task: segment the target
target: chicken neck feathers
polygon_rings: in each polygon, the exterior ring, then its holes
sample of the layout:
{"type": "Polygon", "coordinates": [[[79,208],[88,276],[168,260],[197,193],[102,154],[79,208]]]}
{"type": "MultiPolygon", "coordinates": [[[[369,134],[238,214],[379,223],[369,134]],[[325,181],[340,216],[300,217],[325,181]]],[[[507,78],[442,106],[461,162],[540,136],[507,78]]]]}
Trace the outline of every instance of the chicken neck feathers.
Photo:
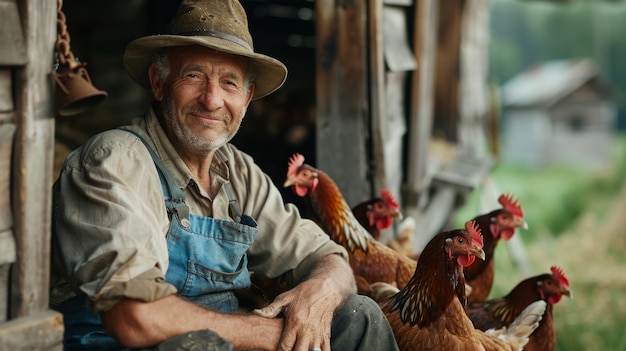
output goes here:
{"type": "Polygon", "coordinates": [[[309,192],[308,196],[310,205],[314,210],[318,216],[324,228],[334,241],[340,244],[353,253],[357,250],[368,251],[368,243],[374,242],[373,238],[358,221],[354,216],[351,209],[348,205],[336,184],[324,171],[317,170],[319,182],[315,191],[309,192]]]}
{"type": "Polygon", "coordinates": [[[455,299],[457,289],[462,289],[464,295],[465,286],[462,268],[455,260],[450,261],[444,249],[445,241],[450,232],[443,232],[434,237],[423,250],[418,261],[414,274],[406,286],[390,299],[386,306],[390,312],[397,311],[402,322],[412,326],[416,325],[423,329],[438,319],[455,299]]]}

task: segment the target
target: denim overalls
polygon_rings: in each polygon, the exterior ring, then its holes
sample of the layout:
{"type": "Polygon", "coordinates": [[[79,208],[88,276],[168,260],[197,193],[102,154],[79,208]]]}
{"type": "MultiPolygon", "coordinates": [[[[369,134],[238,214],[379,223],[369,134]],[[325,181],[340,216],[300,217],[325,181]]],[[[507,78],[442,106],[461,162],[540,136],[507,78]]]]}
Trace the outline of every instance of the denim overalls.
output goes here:
{"type": "MultiPolygon", "coordinates": [[[[158,171],[167,209],[171,222],[166,238],[168,247],[169,265],[164,279],[176,287],[179,295],[199,305],[224,312],[235,312],[239,304],[232,290],[250,287],[250,278],[247,266],[248,262],[246,252],[257,233],[256,222],[249,216],[242,213],[231,193],[228,182],[222,186],[229,200],[231,214],[235,222],[190,214],[181,190],[161,160],[140,135],[129,129],[119,128],[137,135],[150,152],[158,171]]],[[[64,350],[120,350],[125,348],[104,333],[99,315],[92,314],[85,306],[85,295],[78,295],[53,308],[63,314],[65,327],[64,350]]]]}

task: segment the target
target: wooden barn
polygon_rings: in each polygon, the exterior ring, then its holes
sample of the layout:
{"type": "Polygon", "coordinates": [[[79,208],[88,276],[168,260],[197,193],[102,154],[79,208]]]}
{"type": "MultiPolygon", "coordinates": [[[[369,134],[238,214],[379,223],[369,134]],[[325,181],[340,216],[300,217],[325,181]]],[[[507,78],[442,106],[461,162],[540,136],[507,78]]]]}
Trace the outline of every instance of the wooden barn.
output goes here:
{"type": "MultiPolygon", "coordinates": [[[[379,1],[243,0],[257,51],[274,56],[284,62],[290,71],[286,84],[278,92],[253,103],[234,143],[252,154],[277,184],[283,184],[288,158],[294,151],[304,154],[308,162],[330,173],[351,205],[388,188],[398,196],[405,216],[414,217],[418,226],[416,249],[445,227],[467,194],[480,184],[493,162],[491,152],[497,139],[497,119],[486,82],[489,0],[391,0],[379,1]]],[[[58,167],[67,153],[98,131],[124,124],[141,112],[149,96],[124,73],[121,58],[125,45],[138,36],[160,32],[178,4],[177,0],[116,0],[106,1],[56,0],[0,0],[0,36],[4,45],[0,55],[0,163],[5,171],[0,174],[0,273],[0,350],[61,350],[62,317],[48,308],[51,185],[58,173],[58,167]],[[76,67],[87,69],[94,93],[81,108],[68,112],[63,110],[64,94],[58,75],[76,67]]],[[[297,201],[285,190],[285,200],[297,201]]]]}
{"type": "Polygon", "coordinates": [[[596,170],[611,164],[611,153],[616,117],[616,109],[613,90],[602,78],[599,70],[592,61],[585,59],[579,60],[556,60],[535,65],[520,73],[504,84],[502,92],[504,113],[503,150],[502,159],[509,163],[536,168],[554,165],[566,165],[583,170],[596,170]]]}

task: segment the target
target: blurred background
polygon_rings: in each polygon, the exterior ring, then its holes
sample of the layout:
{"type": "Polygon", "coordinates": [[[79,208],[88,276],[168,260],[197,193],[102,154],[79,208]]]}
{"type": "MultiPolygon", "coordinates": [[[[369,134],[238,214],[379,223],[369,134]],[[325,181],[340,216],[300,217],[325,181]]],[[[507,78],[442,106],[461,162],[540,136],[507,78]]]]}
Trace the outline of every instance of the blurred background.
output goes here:
{"type": "Polygon", "coordinates": [[[626,29],[626,2],[591,0],[553,2],[544,1],[493,0],[490,9],[489,80],[500,90],[502,115],[500,160],[490,173],[490,181],[473,193],[455,218],[457,225],[490,204],[494,189],[511,191],[519,196],[529,226],[528,230],[518,230],[516,237],[521,243],[507,243],[496,251],[496,276],[493,297],[505,294],[524,277],[549,271],[551,264],[561,265],[570,280],[575,298],[562,300],[554,308],[558,350],[622,350],[626,348],[626,338],[623,333],[626,317],[626,278],[624,274],[626,241],[626,117],[624,94],[626,90],[626,40],[623,35],[626,29]]]}

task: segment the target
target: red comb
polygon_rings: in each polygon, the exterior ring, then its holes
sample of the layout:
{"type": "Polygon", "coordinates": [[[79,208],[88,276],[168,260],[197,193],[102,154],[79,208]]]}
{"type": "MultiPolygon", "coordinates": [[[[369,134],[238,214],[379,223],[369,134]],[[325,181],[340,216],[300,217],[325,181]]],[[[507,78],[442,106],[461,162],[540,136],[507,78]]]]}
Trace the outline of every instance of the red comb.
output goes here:
{"type": "Polygon", "coordinates": [[[569,281],[560,267],[556,266],[551,266],[551,270],[554,276],[556,277],[560,284],[564,286],[569,288],[569,281]]]}
{"type": "Polygon", "coordinates": [[[300,166],[302,166],[304,162],[304,156],[298,153],[295,153],[290,159],[288,166],[287,178],[290,178],[295,177],[300,166]]]}
{"type": "Polygon", "coordinates": [[[471,237],[473,242],[477,243],[482,249],[483,245],[483,238],[481,234],[481,230],[476,221],[469,221],[465,223],[465,228],[468,233],[471,237]]]}
{"type": "Polygon", "coordinates": [[[523,218],[523,212],[521,206],[518,202],[518,200],[514,198],[512,194],[502,194],[498,199],[499,203],[503,206],[505,210],[516,216],[523,218]]]}
{"type": "Polygon", "coordinates": [[[391,192],[387,189],[383,189],[381,192],[381,196],[392,210],[398,210],[399,206],[395,198],[391,192]]]}

